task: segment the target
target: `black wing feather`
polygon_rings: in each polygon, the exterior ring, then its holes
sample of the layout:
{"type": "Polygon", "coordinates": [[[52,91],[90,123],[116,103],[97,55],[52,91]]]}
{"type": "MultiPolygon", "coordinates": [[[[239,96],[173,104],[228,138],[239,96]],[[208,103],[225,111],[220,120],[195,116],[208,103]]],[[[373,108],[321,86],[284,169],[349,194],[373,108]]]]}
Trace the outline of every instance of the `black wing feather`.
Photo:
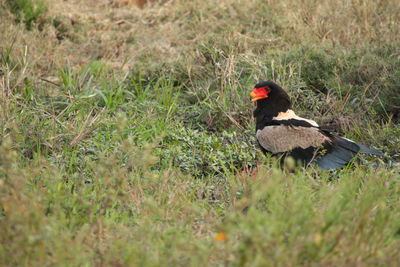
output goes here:
{"type": "Polygon", "coordinates": [[[348,164],[356,154],[360,151],[360,147],[355,143],[343,138],[334,136],[331,135],[332,143],[327,146],[328,152],[316,161],[317,165],[322,169],[332,169],[341,168],[348,164]]]}

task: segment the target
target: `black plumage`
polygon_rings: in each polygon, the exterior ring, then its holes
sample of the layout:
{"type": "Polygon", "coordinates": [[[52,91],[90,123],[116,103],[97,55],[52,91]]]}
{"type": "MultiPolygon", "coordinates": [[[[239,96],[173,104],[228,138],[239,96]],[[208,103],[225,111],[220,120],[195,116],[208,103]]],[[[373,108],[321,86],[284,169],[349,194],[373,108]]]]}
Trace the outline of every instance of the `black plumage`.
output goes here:
{"type": "Polygon", "coordinates": [[[348,164],[354,157],[358,153],[364,153],[382,156],[380,152],[362,145],[357,144],[351,140],[337,136],[320,128],[315,121],[299,117],[293,112],[291,102],[289,96],[280,86],[272,81],[262,82],[257,84],[251,94],[252,101],[256,101],[257,106],[253,114],[256,120],[256,136],[261,149],[265,153],[279,154],[285,157],[290,156],[305,166],[313,162],[323,169],[332,169],[341,168],[348,164]]]}

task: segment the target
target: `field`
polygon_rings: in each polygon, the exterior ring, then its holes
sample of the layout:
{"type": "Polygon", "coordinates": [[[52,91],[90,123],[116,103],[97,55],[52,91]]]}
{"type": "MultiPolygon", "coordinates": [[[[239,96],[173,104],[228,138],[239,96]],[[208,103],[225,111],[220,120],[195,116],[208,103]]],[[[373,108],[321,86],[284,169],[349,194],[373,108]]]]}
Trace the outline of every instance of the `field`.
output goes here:
{"type": "Polygon", "coordinates": [[[182,0],[146,1],[96,0],[0,0],[0,266],[307,266],[397,266],[400,261],[400,74],[400,0],[303,1],[299,0],[182,0]],[[382,151],[385,156],[381,158],[363,156],[343,170],[328,172],[316,168],[278,168],[277,159],[261,154],[256,144],[252,114],[254,106],[249,97],[252,88],[259,80],[274,80],[288,90],[298,114],[316,120],[325,128],[382,151]]]}

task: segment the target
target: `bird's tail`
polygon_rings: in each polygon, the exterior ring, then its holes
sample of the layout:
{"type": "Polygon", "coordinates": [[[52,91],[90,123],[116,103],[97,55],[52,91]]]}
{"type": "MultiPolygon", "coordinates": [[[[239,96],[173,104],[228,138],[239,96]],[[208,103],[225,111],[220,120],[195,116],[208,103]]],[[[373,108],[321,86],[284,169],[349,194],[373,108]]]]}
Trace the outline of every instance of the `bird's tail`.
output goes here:
{"type": "Polygon", "coordinates": [[[379,151],[375,149],[370,148],[364,145],[356,143],[353,141],[349,139],[342,137],[339,138],[343,141],[344,139],[345,141],[350,142],[358,146],[359,148],[360,149],[356,151],[359,153],[360,153],[372,155],[383,157],[385,155],[379,151]]]}
{"type": "Polygon", "coordinates": [[[379,151],[375,149],[373,149],[361,144],[357,144],[360,148],[359,153],[367,154],[372,155],[383,157],[385,155],[379,151]]]}

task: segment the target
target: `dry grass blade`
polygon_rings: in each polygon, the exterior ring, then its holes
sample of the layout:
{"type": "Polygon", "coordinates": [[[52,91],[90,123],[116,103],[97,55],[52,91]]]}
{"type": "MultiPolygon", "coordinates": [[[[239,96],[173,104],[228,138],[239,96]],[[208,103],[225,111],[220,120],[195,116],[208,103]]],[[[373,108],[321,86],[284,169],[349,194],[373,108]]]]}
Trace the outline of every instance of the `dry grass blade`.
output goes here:
{"type": "Polygon", "coordinates": [[[101,111],[94,116],[92,116],[93,114],[93,110],[92,110],[86,115],[86,119],[78,133],[75,134],[75,136],[70,143],[70,147],[74,147],[80,142],[87,137],[96,129],[96,125],[95,124],[99,119],[103,113],[104,113],[105,109],[102,109],[101,111]]]}

